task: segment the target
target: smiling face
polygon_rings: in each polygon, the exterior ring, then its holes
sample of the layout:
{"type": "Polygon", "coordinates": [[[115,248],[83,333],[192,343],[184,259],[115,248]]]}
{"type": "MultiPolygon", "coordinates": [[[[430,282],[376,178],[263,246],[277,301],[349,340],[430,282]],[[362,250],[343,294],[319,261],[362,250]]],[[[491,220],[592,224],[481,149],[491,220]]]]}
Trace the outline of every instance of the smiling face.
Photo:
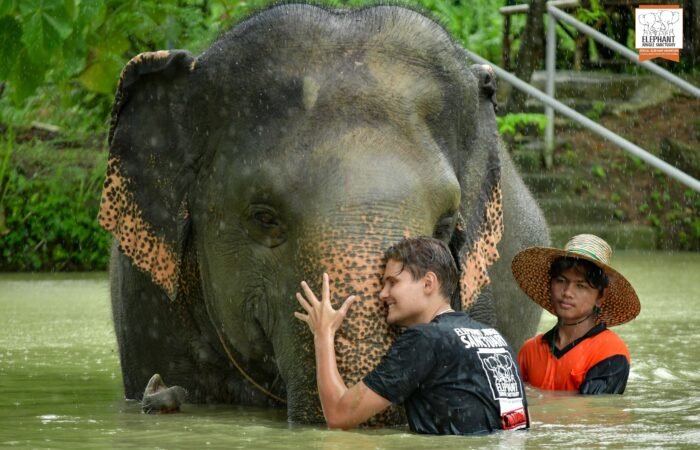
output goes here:
{"type": "Polygon", "coordinates": [[[400,261],[389,259],[387,262],[383,279],[384,284],[379,296],[387,306],[387,323],[391,325],[409,326],[426,322],[425,316],[433,311],[429,309],[429,301],[425,292],[424,277],[414,280],[410,272],[404,268],[400,261]]]}
{"type": "Polygon", "coordinates": [[[592,286],[587,282],[584,273],[573,267],[564,270],[557,276],[553,277],[550,284],[551,300],[554,310],[558,318],[570,323],[579,321],[590,315],[593,311],[594,306],[600,306],[604,297],[599,293],[598,289],[592,286]]]}

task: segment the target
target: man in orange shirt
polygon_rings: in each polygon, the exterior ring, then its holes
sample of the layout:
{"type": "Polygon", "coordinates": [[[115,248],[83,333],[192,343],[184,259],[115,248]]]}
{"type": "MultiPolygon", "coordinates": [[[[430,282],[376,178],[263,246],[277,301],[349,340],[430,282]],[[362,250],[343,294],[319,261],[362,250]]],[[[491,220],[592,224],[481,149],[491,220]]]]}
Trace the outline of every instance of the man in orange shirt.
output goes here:
{"type": "Polygon", "coordinates": [[[557,324],[547,333],[537,335],[525,342],[518,355],[523,380],[540,389],[575,391],[585,394],[623,394],[631,367],[629,351],[621,338],[606,327],[625,323],[635,318],[640,312],[640,302],[631,284],[618,272],[609,266],[612,250],[605,240],[593,235],[583,234],[573,237],[563,249],[534,247],[524,250],[516,255],[512,262],[512,272],[520,287],[535,302],[558,318],[557,324]]]}

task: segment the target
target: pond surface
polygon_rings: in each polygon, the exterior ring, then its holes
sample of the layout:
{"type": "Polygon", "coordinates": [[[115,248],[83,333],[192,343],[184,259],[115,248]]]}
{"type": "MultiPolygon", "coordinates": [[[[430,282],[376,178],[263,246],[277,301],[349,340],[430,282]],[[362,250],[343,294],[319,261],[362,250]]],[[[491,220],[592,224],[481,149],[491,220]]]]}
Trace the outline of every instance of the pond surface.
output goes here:
{"type": "MultiPolygon", "coordinates": [[[[618,253],[613,262],[638,290],[643,310],[634,322],[615,328],[631,349],[632,367],[625,396],[588,397],[552,394],[528,389],[533,428],[527,432],[497,433],[483,437],[418,436],[401,429],[330,431],[321,426],[287,425],[285,411],[221,406],[184,405],[182,414],[143,415],[138,404],[123,399],[117,348],[111,322],[107,274],[103,273],[85,274],[0,274],[0,448],[48,448],[71,449],[134,448],[374,449],[555,448],[699,448],[700,439],[700,254],[680,253],[618,253]]],[[[555,324],[553,316],[544,315],[539,329],[546,330],[555,324]]]]}

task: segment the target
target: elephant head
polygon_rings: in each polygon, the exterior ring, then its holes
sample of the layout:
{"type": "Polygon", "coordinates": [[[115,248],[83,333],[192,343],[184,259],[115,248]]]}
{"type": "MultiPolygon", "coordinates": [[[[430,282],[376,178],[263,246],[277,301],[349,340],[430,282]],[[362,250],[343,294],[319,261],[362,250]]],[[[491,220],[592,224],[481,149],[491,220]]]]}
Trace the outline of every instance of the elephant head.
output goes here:
{"type": "Polygon", "coordinates": [[[666,34],[673,35],[673,25],[680,20],[680,13],[676,11],[664,10],[659,12],[659,22],[663,23],[666,34]]]}
{"type": "Polygon", "coordinates": [[[644,26],[644,33],[647,34],[651,33],[654,25],[657,21],[657,15],[654,13],[648,13],[644,14],[640,14],[638,17],[639,22],[644,26]]]}
{"type": "MultiPolygon", "coordinates": [[[[360,295],[338,335],[336,348],[340,372],[350,386],[373,368],[392,342],[395,331],[385,323],[386,309],[379,298],[385,248],[406,236],[431,235],[448,242],[462,274],[452,306],[489,317],[489,296],[480,294],[489,283],[488,267],[499,257],[497,247],[503,232],[498,139],[492,100],[495,90],[493,74],[482,67],[468,67],[463,52],[440,26],[419,13],[393,5],[354,10],[328,10],[309,5],[289,4],[270,8],[238,24],[197,58],[182,50],[137,55],[124,69],[114,104],[110,135],[110,155],[99,220],[119,245],[119,252],[183,309],[202,307],[203,315],[192,314],[198,331],[221,338],[216,355],[237,360],[236,366],[258,381],[279,375],[284,381],[290,421],[312,422],[322,420],[316,392],[312,338],[306,326],[293,318],[300,281],[305,279],[317,290],[321,272],[329,272],[336,304],[351,294],[360,295]]],[[[386,420],[398,421],[392,411],[386,420]]]]}

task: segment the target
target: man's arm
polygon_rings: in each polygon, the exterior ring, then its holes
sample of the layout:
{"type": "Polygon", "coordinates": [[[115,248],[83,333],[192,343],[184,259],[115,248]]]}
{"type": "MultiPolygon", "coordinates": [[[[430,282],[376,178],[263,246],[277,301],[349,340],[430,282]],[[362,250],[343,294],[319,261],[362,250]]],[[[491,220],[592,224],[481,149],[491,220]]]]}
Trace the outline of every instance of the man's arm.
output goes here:
{"type": "Polygon", "coordinates": [[[314,335],[314,340],[317,370],[317,383],[322,407],[328,426],[332,428],[351,428],[365,421],[390,405],[390,401],[382,397],[370,389],[361,381],[348,390],[338,370],[334,344],[335,333],[342,323],[350,307],[356,298],[350,295],[338,310],[334,310],[330,302],[330,295],[328,274],[323,273],[322,299],[320,303],[307,284],[302,282],[303,295],[299,293],[296,294],[297,299],[307,314],[295,312],[295,317],[307,323],[314,335]]]}
{"type": "Polygon", "coordinates": [[[624,355],[614,355],[601,361],[590,368],[586,374],[585,378],[579,389],[580,393],[585,395],[606,394],[623,394],[625,390],[630,368],[629,362],[624,355]]]}
{"type": "Polygon", "coordinates": [[[389,406],[391,402],[372,391],[361,381],[348,389],[338,371],[334,346],[334,335],[322,335],[316,334],[314,339],[317,368],[317,383],[322,406],[327,423],[332,428],[341,428],[345,429],[355,427],[389,406]]]}

